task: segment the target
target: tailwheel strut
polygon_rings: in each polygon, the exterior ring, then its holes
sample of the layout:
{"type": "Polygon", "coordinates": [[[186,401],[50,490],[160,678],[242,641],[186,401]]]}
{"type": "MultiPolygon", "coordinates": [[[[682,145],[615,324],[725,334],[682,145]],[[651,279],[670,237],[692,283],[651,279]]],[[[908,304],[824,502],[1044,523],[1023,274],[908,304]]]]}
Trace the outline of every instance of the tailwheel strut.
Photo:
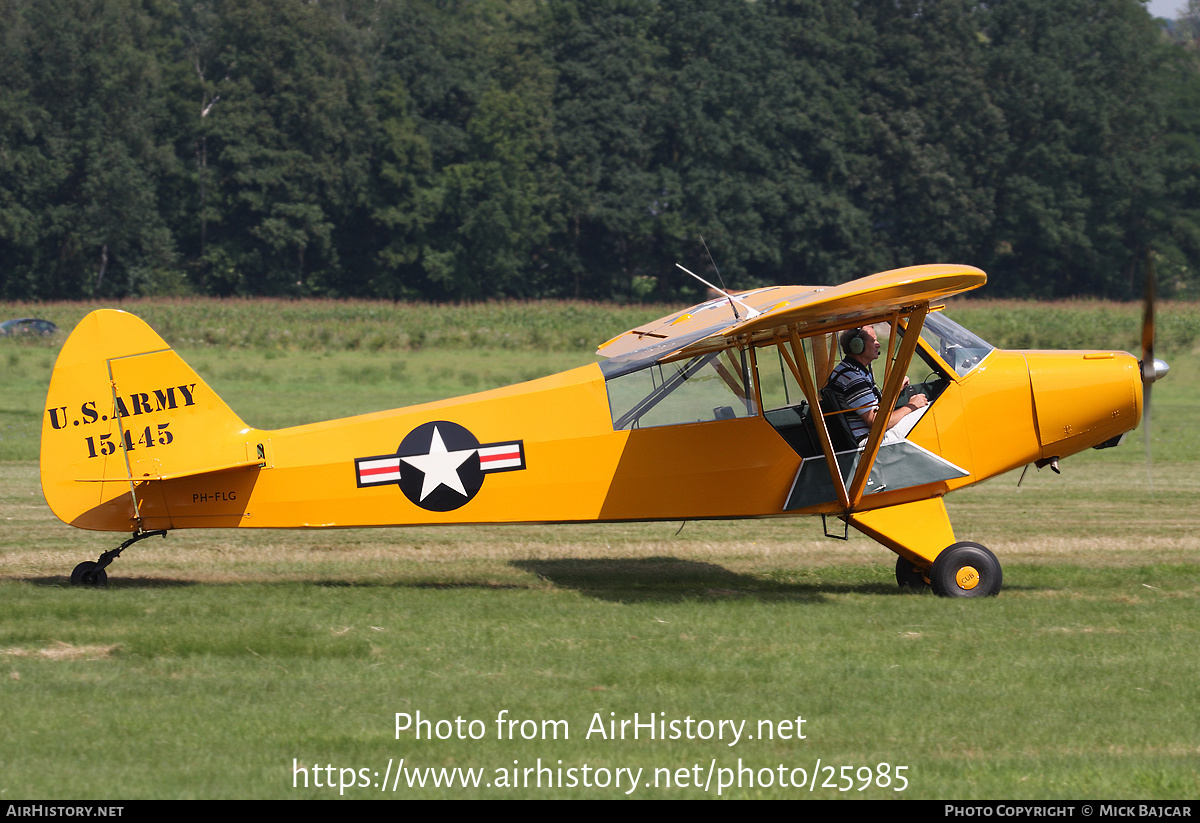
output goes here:
{"type": "Polygon", "coordinates": [[[125,541],[117,548],[103,553],[97,561],[85,561],[76,566],[70,577],[72,585],[86,585],[96,587],[107,587],[107,574],[105,570],[125,549],[138,542],[149,537],[158,536],[166,537],[168,530],[137,531],[131,538],[125,541]]]}

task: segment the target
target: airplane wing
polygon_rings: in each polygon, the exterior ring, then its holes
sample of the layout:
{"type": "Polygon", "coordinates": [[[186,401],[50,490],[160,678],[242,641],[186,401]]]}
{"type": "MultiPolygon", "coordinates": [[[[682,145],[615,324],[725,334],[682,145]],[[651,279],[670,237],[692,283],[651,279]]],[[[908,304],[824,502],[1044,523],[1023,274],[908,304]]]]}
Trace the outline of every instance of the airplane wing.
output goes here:
{"type": "Polygon", "coordinates": [[[979,287],[987,281],[984,271],[965,265],[935,264],[902,268],[872,275],[832,287],[792,286],[768,287],[738,294],[739,299],[759,313],[752,317],[740,306],[735,316],[733,302],[722,296],[637,327],[602,344],[596,354],[610,359],[603,366],[606,375],[613,376],[641,368],[651,362],[674,360],[729,347],[747,339],[772,339],[782,330],[794,326],[803,337],[825,330],[850,327],[857,321],[872,322],[895,311],[940,300],[979,287]]]}

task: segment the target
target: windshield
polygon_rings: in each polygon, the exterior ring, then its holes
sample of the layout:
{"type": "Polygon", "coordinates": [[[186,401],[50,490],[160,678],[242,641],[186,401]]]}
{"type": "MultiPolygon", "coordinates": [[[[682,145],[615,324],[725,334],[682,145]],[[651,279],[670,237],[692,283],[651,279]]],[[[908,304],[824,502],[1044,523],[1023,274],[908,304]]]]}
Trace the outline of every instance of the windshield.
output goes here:
{"type": "Polygon", "coordinates": [[[939,312],[927,314],[921,332],[921,338],[959,376],[965,375],[976,367],[994,350],[993,346],[939,312]]]}

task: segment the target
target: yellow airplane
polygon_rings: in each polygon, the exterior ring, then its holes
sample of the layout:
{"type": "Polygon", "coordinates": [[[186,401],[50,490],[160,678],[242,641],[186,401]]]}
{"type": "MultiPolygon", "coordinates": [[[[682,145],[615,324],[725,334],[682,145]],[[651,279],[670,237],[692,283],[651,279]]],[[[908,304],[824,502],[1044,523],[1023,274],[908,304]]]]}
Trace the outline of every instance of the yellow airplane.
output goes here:
{"type": "Polygon", "coordinates": [[[44,496],[59,519],[78,528],[132,533],[121,546],[75,568],[72,582],[103,586],[107,567],[125,548],[146,537],[189,528],[312,528],[452,524],[681,520],[810,515],[838,518],[897,553],[897,581],[948,596],[994,595],[1001,589],[1001,565],[985,546],[956,541],[942,496],[1029,463],[1048,464],[1088,448],[1114,445],[1139,422],[1151,383],[1166,374],[1167,364],[1152,359],[1152,302],[1148,300],[1144,360],[1122,352],[1019,352],[998,350],[940,313],[940,301],[986,283],[983,271],[962,265],[925,265],[880,273],[835,287],[774,287],[721,296],[626,332],[599,346],[602,361],[549,377],[449,400],[268,432],[248,427],[147,324],[127,312],[100,310],[85,316],[64,344],[52,375],[43,423],[40,462],[44,496]],[[864,340],[886,339],[878,408],[913,407],[892,430],[889,416],[846,405],[826,384],[839,359],[839,332],[871,326],[852,346],[861,355],[864,340]],[[873,422],[860,443],[851,433],[851,414],[873,422]]]}

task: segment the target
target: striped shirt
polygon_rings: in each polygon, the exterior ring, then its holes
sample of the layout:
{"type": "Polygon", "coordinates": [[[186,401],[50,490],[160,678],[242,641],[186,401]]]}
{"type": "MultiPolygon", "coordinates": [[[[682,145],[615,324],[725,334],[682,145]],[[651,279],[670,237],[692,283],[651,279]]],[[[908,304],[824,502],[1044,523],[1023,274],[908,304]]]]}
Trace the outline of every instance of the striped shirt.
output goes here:
{"type": "Polygon", "coordinates": [[[870,428],[861,415],[865,412],[878,409],[881,396],[881,392],[875,383],[870,368],[847,357],[835,367],[831,374],[827,385],[832,388],[840,403],[843,410],[847,410],[844,416],[850,427],[853,437],[860,442],[869,434],[870,428]]]}

